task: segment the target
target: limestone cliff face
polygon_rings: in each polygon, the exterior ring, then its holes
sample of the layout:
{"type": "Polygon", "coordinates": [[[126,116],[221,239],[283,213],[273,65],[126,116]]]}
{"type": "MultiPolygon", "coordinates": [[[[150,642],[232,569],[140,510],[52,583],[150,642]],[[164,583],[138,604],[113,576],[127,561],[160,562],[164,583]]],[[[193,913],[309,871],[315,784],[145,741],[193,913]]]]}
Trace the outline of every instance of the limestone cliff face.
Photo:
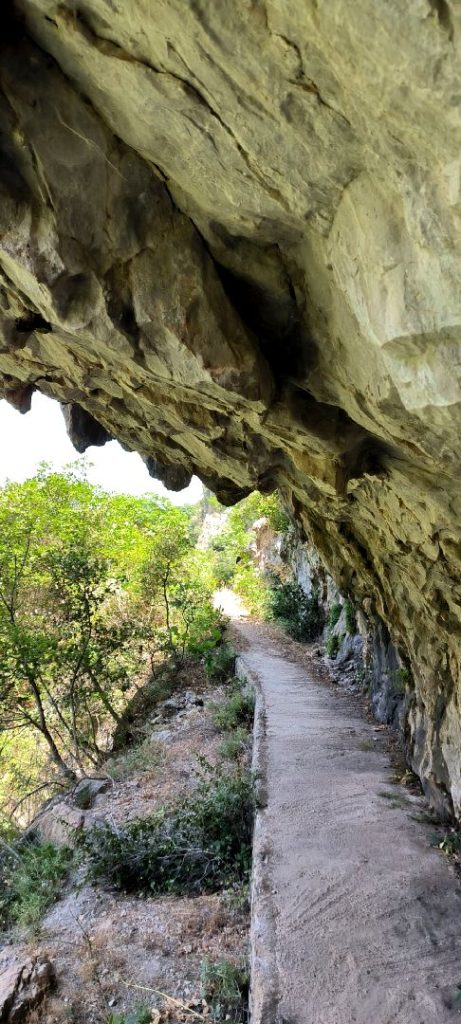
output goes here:
{"type": "Polygon", "coordinates": [[[3,15],[0,118],[3,155],[0,180],[1,392],[24,411],[34,387],[66,404],[72,438],[80,447],[113,435],[145,456],[152,471],[179,488],[195,471],[229,503],[251,489],[279,487],[341,588],[382,618],[412,671],[404,716],[413,763],[429,788],[461,810],[460,630],[461,506],[459,467],[460,388],[461,124],[460,59],[461,7],[452,0],[354,0],[231,0],[17,0],[3,15]]]}

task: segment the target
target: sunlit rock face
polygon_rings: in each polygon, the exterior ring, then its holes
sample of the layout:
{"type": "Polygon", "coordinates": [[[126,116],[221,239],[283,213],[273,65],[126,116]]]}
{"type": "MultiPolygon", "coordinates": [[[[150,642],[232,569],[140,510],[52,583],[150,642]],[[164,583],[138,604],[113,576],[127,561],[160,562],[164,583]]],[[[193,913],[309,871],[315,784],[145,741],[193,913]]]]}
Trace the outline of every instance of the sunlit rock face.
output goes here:
{"type": "Polygon", "coordinates": [[[459,679],[461,598],[460,369],[461,7],[446,0],[354,0],[235,0],[231,3],[193,0],[16,0],[15,16],[6,15],[0,64],[2,149],[0,221],[1,316],[0,389],[19,408],[25,411],[35,388],[89,414],[68,411],[74,441],[84,447],[89,437],[112,435],[147,458],[152,469],[178,487],[195,471],[229,503],[253,489],[279,487],[339,585],[384,620],[413,673],[407,694],[406,733],[413,764],[429,789],[461,811],[459,679]]]}

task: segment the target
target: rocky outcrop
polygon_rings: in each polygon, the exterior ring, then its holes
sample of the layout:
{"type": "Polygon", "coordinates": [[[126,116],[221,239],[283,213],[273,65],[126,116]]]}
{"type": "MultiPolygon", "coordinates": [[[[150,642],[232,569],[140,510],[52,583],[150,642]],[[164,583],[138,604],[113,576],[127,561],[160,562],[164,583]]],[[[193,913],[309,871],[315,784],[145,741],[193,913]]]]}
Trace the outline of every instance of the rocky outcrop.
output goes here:
{"type": "Polygon", "coordinates": [[[0,130],[2,138],[0,225],[1,323],[0,392],[25,411],[36,388],[64,403],[77,448],[113,435],[145,457],[151,470],[180,488],[194,471],[227,503],[252,490],[278,487],[343,592],[353,595],[384,622],[411,669],[406,680],[406,726],[413,764],[430,789],[461,811],[461,728],[459,705],[461,568],[459,463],[460,389],[460,131],[459,64],[461,10],[448,0],[375,2],[246,0],[224,5],[201,0],[123,0],[17,0],[2,17],[0,130]]]}
{"type": "MultiPolygon", "coordinates": [[[[319,640],[318,655],[323,654],[331,676],[340,685],[368,695],[372,711],[379,722],[392,726],[400,732],[405,745],[409,741],[406,733],[407,713],[411,702],[409,669],[392,640],[388,630],[382,621],[369,610],[369,614],[340,592],[334,581],[326,571],[316,550],[301,540],[294,529],[284,535],[273,535],[272,551],[280,551],[284,572],[295,579],[307,596],[316,594],[319,604],[319,640]]],[[[441,812],[449,814],[450,808],[439,791],[432,792],[426,782],[426,791],[441,812]]],[[[408,750],[411,758],[411,741],[408,750]]]]}
{"type": "Polygon", "coordinates": [[[0,1024],[19,1024],[27,1018],[30,1011],[41,1003],[48,990],[52,987],[55,981],[55,972],[52,963],[47,959],[41,959],[35,957],[25,959],[7,967],[0,971],[0,1024]]]}

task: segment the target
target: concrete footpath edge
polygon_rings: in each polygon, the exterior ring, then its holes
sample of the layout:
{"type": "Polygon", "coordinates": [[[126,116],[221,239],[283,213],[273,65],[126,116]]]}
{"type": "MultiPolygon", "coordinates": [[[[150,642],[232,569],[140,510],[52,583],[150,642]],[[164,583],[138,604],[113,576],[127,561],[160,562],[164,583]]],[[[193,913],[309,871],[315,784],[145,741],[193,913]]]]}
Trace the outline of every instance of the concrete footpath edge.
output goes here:
{"type": "Polygon", "coordinates": [[[250,960],[250,1024],[277,1024],[278,987],[275,949],[276,921],[272,895],[273,888],[270,869],[271,857],[271,841],[266,822],[267,792],[266,719],[264,697],[259,680],[246,663],[244,653],[237,656],[235,672],[239,679],[249,681],[255,692],[255,712],[253,734],[252,772],[255,778],[256,794],[256,809],[253,842],[253,851],[251,889],[250,960]]]}

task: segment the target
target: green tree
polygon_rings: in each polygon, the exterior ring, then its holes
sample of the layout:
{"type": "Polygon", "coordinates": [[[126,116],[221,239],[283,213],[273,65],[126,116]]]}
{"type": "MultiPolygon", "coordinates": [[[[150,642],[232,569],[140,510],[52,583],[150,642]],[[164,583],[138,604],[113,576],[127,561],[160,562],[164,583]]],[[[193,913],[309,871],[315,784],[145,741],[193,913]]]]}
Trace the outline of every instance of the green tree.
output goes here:
{"type": "Polygon", "coordinates": [[[148,531],[148,550],[140,575],[140,599],[145,610],[146,634],[151,644],[152,655],[159,651],[175,652],[184,655],[186,650],[193,653],[206,648],[208,642],[216,643],[220,635],[218,627],[219,615],[212,607],[211,598],[216,583],[207,554],[195,550],[192,541],[189,511],[172,507],[148,531]]]}
{"type": "Polygon", "coordinates": [[[38,478],[23,485],[8,485],[0,494],[0,696],[2,729],[19,730],[28,727],[40,733],[58,770],[70,779],[83,764],[82,757],[96,766],[101,756],[97,741],[97,723],[101,709],[119,719],[110,697],[115,687],[125,680],[129,666],[128,648],[132,639],[125,628],[110,621],[107,616],[108,599],[119,584],[112,576],[110,564],[100,553],[101,510],[98,505],[97,496],[85,482],[70,476],[40,474],[38,478]]]}
{"type": "Polygon", "coordinates": [[[289,526],[289,520],[277,493],[266,496],[256,491],[226,511],[226,520],[222,529],[213,539],[211,546],[215,554],[215,572],[219,583],[230,585],[242,598],[249,611],[255,614],[266,615],[269,593],[267,580],[257,564],[252,547],[255,537],[253,526],[255,522],[263,517],[267,519],[274,532],[286,532],[289,526]]]}
{"type": "Polygon", "coordinates": [[[194,549],[198,513],[194,509],[178,508],[150,494],[140,498],[110,495],[87,483],[84,471],[73,468],[58,474],[43,465],[36,477],[21,484],[10,483],[0,490],[0,765],[7,763],[7,777],[21,803],[28,786],[40,791],[47,781],[39,767],[48,760],[52,765],[51,777],[70,780],[101,761],[107,750],[111,730],[123,711],[127,690],[160,658],[173,653],[198,655],[220,639],[217,616],[210,603],[214,585],[209,556],[194,549]]]}

